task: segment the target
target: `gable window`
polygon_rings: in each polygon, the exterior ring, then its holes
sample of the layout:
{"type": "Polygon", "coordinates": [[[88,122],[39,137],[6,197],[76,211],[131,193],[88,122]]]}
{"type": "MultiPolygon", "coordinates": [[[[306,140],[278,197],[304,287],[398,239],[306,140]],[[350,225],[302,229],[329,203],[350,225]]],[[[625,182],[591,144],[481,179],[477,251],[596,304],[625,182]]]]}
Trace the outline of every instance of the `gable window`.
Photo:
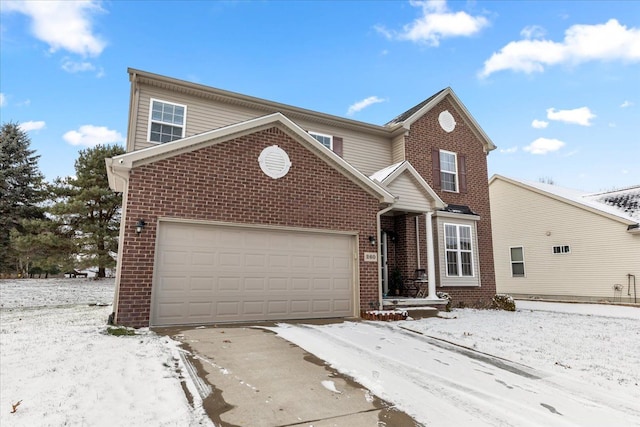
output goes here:
{"type": "Polygon", "coordinates": [[[448,224],[444,223],[445,233],[445,256],[447,277],[473,277],[473,258],[472,241],[471,226],[466,225],[448,224]]]}
{"type": "Polygon", "coordinates": [[[458,190],[457,158],[456,153],[440,150],[439,154],[440,158],[440,178],[442,190],[446,191],[457,192],[458,190]]]}
{"type": "Polygon", "coordinates": [[[511,247],[510,250],[511,265],[512,277],[525,277],[524,258],[523,247],[511,247]]]}
{"type": "Polygon", "coordinates": [[[151,103],[148,140],[152,142],[164,143],[183,138],[185,134],[186,110],[186,106],[153,99],[151,99],[151,103]]]}
{"type": "Polygon", "coordinates": [[[553,254],[563,254],[570,253],[570,246],[568,245],[562,245],[558,246],[554,246],[553,249],[553,254]]]}
{"type": "Polygon", "coordinates": [[[322,134],[313,132],[309,132],[309,134],[323,145],[328,148],[328,149],[333,150],[333,137],[329,135],[322,134]]]}

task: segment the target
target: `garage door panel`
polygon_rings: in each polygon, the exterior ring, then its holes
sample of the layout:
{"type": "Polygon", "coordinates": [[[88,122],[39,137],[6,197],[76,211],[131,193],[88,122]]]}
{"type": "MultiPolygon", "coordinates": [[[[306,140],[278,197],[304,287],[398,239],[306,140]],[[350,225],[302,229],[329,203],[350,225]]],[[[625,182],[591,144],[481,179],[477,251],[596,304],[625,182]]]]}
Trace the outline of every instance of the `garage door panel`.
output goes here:
{"type": "Polygon", "coordinates": [[[288,278],[284,277],[274,277],[268,279],[268,290],[271,291],[286,291],[288,288],[288,278]]]}
{"type": "Polygon", "coordinates": [[[187,305],[188,307],[188,313],[187,318],[198,318],[205,319],[211,317],[213,310],[213,302],[191,302],[187,305]]]}
{"type": "Polygon", "coordinates": [[[185,275],[180,275],[178,276],[166,276],[161,278],[158,282],[158,287],[160,291],[164,294],[169,294],[172,292],[184,293],[186,290],[186,285],[188,284],[189,278],[185,275]]]}
{"type": "Polygon", "coordinates": [[[191,252],[192,255],[190,264],[193,266],[204,266],[209,267],[215,264],[215,252],[211,251],[212,252],[204,252],[195,250],[191,252]]]}
{"type": "Polygon", "coordinates": [[[211,294],[214,290],[215,285],[215,281],[213,277],[209,276],[210,277],[191,277],[190,282],[189,290],[192,292],[205,292],[211,294]]]}
{"type": "Polygon", "coordinates": [[[243,227],[160,222],[154,284],[152,292],[152,326],[162,325],[334,317],[352,316],[354,301],[353,290],[355,237],[350,235],[283,230],[274,230],[243,227]]]}
{"type": "Polygon", "coordinates": [[[248,277],[250,278],[245,278],[244,283],[244,287],[245,291],[250,292],[259,292],[263,293],[266,289],[265,279],[261,277],[257,278],[248,277]]]}
{"type": "Polygon", "coordinates": [[[217,290],[221,292],[240,292],[242,288],[241,284],[242,284],[241,278],[237,277],[218,277],[218,283],[217,290]]]}

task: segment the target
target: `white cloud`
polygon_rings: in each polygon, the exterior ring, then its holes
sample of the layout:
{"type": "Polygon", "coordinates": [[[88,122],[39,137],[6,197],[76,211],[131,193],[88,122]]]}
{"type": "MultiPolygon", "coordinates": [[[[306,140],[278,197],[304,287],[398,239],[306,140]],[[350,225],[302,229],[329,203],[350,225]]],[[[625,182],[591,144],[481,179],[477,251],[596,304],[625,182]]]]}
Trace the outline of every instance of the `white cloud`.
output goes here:
{"type": "Polygon", "coordinates": [[[108,129],[106,126],[82,125],[79,129],[66,132],[63,136],[63,139],[72,145],[92,147],[101,144],[107,144],[120,143],[124,142],[124,137],[117,131],[108,129]]]}
{"type": "Polygon", "coordinates": [[[546,30],[540,26],[532,25],[533,26],[528,26],[524,28],[523,28],[520,33],[523,38],[527,39],[537,39],[542,38],[546,34],[546,30]]]}
{"type": "Polygon", "coordinates": [[[6,98],[4,94],[2,93],[0,93],[0,107],[4,107],[6,104],[6,98]]]}
{"type": "Polygon", "coordinates": [[[62,64],[62,69],[70,73],[75,73],[80,72],[91,71],[95,70],[95,66],[89,62],[84,61],[80,62],[73,61],[67,58],[66,57],[62,64]]]}
{"type": "Polygon", "coordinates": [[[534,119],[531,124],[532,127],[538,129],[542,129],[547,128],[549,123],[545,121],[534,119]]]}
{"type": "Polygon", "coordinates": [[[500,153],[511,154],[517,152],[518,148],[517,146],[506,149],[500,149],[499,151],[500,153]]]}
{"type": "Polygon", "coordinates": [[[358,112],[371,105],[378,103],[384,102],[385,100],[376,96],[371,96],[355,103],[349,106],[347,113],[350,116],[357,112],[358,112]]]}
{"type": "MultiPolygon", "coordinates": [[[[564,40],[560,42],[538,39],[534,40],[528,39],[510,42],[499,51],[485,61],[483,70],[479,73],[479,77],[484,78],[495,72],[503,70],[512,70],[528,73],[543,72],[545,67],[562,64],[578,64],[590,61],[610,61],[619,60],[629,62],[640,62],[640,28],[628,28],[620,23],[614,18],[604,24],[590,25],[573,25],[566,30],[564,40]]],[[[531,31],[522,30],[524,36],[530,35],[531,31]]],[[[534,34],[539,36],[539,31],[534,34]]]]}
{"type": "Polygon", "coordinates": [[[93,0],[71,1],[10,1],[3,0],[3,12],[16,12],[24,14],[31,18],[31,31],[36,38],[48,44],[52,53],[60,49],[85,56],[98,56],[106,46],[105,42],[98,36],[94,34],[92,26],[92,19],[95,14],[104,12],[99,3],[93,0]]]}
{"type": "Polygon", "coordinates": [[[26,122],[20,123],[19,128],[25,132],[27,132],[35,130],[39,130],[45,128],[46,124],[44,121],[30,121],[26,122]]]}
{"type": "Polygon", "coordinates": [[[533,154],[538,154],[542,155],[559,150],[561,148],[566,144],[560,140],[554,139],[542,138],[538,138],[530,144],[522,149],[533,154]]]}
{"type": "Polygon", "coordinates": [[[413,21],[412,23],[404,25],[402,31],[397,31],[389,30],[380,25],[373,27],[381,34],[390,39],[406,40],[423,43],[432,46],[438,46],[441,39],[452,37],[458,37],[471,36],[477,33],[485,27],[489,25],[489,21],[483,16],[472,16],[463,11],[455,12],[449,11],[445,0],[428,0],[424,1],[409,1],[412,6],[422,8],[422,16],[413,21]]]}
{"type": "Polygon", "coordinates": [[[588,107],[582,107],[577,109],[569,110],[556,110],[555,108],[551,108],[547,109],[547,119],[552,120],[559,121],[572,124],[577,124],[583,126],[591,126],[591,120],[597,117],[596,115],[592,113],[588,107]]]}
{"type": "Polygon", "coordinates": [[[625,108],[633,106],[634,104],[633,102],[626,100],[620,105],[620,108],[625,108]]]}

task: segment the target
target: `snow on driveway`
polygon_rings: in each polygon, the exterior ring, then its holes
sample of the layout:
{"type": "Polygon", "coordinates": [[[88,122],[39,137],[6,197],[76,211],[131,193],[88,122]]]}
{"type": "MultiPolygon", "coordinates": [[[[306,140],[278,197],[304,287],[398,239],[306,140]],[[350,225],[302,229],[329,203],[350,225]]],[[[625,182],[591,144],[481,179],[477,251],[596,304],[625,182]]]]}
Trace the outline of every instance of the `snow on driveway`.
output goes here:
{"type": "MultiPolygon", "coordinates": [[[[444,317],[402,322],[354,322],[317,326],[282,324],[273,329],[279,335],[324,360],[341,372],[352,377],[380,397],[392,403],[425,425],[503,426],[600,426],[605,425],[640,426],[640,326],[640,309],[611,306],[597,314],[551,312],[548,305],[539,311],[528,303],[516,313],[467,309],[444,313],[444,317]]],[[[584,309],[574,305],[573,310],[584,309]]]]}
{"type": "MultiPolygon", "coordinates": [[[[112,303],[114,286],[113,280],[91,281],[80,279],[26,279],[22,280],[0,280],[0,426],[63,426],[209,426],[213,425],[203,412],[196,395],[195,409],[190,406],[181,385],[181,377],[176,371],[184,368],[178,355],[177,343],[144,329],[137,331],[137,335],[118,337],[106,334],[106,320],[112,310],[112,306],[100,306],[112,303]],[[19,402],[14,414],[11,409],[19,402]]],[[[194,389],[188,379],[186,385],[194,389]]]]}

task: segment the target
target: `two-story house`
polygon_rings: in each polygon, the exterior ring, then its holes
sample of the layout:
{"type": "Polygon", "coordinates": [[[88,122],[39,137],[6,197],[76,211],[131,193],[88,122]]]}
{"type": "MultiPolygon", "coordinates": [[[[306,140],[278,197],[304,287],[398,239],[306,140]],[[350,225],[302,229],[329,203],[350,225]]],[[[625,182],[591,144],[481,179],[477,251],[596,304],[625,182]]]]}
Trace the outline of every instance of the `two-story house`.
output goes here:
{"type": "Polygon", "coordinates": [[[444,89],[384,125],[364,123],[129,68],[131,90],[126,154],[106,160],[111,189],[124,194],[113,321],[133,327],[266,320],[355,317],[363,310],[407,303],[441,304],[437,291],[451,295],[454,306],[487,303],[495,293],[486,155],[496,147],[450,88],[444,89]],[[412,282],[418,271],[423,280],[412,282]],[[400,276],[404,285],[397,293],[400,276]]]}

